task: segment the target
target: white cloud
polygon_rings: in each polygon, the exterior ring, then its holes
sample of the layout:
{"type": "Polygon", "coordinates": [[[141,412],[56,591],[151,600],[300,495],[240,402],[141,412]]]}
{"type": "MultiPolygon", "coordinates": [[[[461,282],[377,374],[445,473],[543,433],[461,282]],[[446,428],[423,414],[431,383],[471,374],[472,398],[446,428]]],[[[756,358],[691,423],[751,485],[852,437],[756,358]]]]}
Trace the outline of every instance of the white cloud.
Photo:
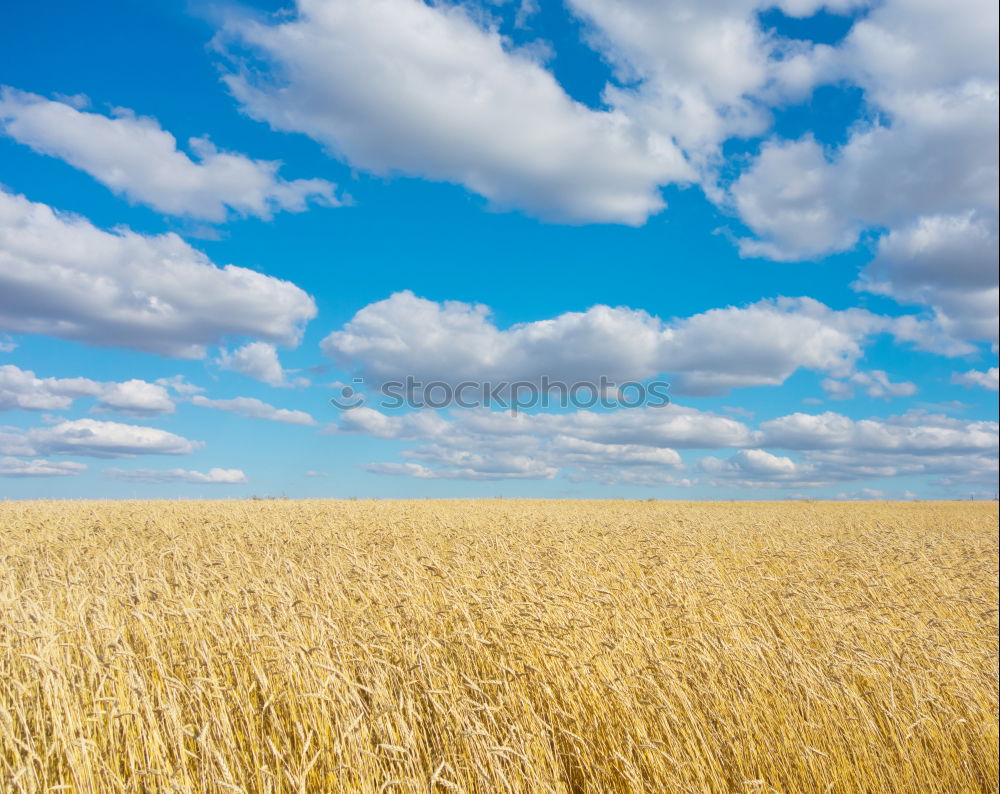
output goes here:
{"type": "Polygon", "coordinates": [[[0,410],[17,409],[39,411],[58,411],[70,408],[74,400],[83,397],[97,397],[96,410],[111,411],[139,416],[149,416],[173,412],[175,407],[164,386],[137,379],[121,382],[99,382],[84,378],[38,378],[33,371],[21,369],[13,365],[0,365],[0,410]]]}
{"type": "Polygon", "coordinates": [[[819,415],[794,414],[762,423],[754,438],[759,445],[794,450],[801,456],[798,460],[757,449],[742,450],[724,461],[711,456],[699,460],[699,467],[710,476],[713,483],[753,489],[768,488],[813,488],[848,481],[927,476],[938,477],[931,485],[948,490],[969,485],[992,486],[997,480],[998,425],[994,422],[957,420],[942,416],[913,411],[903,415],[881,419],[855,420],[830,412],[819,415]]]}
{"type": "Polygon", "coordinates": [[[988,488],[997,476],[998,423],[961,420],[915,411],[885,419],[854,420],[831,411],[820,415],[794,414],[761,423],[756,431],[743,423],[712,413],[674,405],[661,408],[629,409],[600,413],[585,411],[556,414],[517,414],[479,410],[453,410],[450,417],[429,410],[391,416],[366,407],[345,411],[330,432],[355,433],[415,444],[400,453],[401,461],[379,462],[365,468],[374,473],[412,476],[423,479],[549,479],[562,473],[571,482],[687,487],[696,482],[677,450],[738,449],[730,458],[702,457],[696,466],[713,484],[745,488],[817,488],[841,482],[904,476],[937,476],[934,486],[948,489],[974,483],[988,488]],[[773,450],[786,450],[799,457],[779,454],[773,450]]]}
{"type": "Polygon", "coordinates": [[[806,452],[805,457],[819,476],[827,482],[852,481],[906,477],[933,476],[932,484],[945,489],[975,485],[996,487],[998,471],[996,451],[985,451],[975,454],[886,452],[858,454],[854,449],[806,452]]]}
{"type": "Polygon", "coordinates": [[[524,456],[491,456],[468,453],[456,454],[448,456],[447,462],[448,467],[431,468],[417,463],[378,463],[366,464],[363,468],[371,473],[390,475],[405,475],[421,479],[475,480],[481,481],[531,479],[551,479],[558,473],[557,469],[524,456]]]}
{"type": "Polygon", "coordinates": [[[223,369],[237,372],[277,387],[304,386],[309,384],[309,379],[298,377],[291,381],[288,380],[288,372],[282,367],[275,345],[263,342],[253,342],[231,351],[222,351],[217,363],[223,369]]]}
{"type": "Polygon", "coordinates": [[[248,114],[280,130],[306,133],[355,166],[380,174],[399,172],[463,185],[501,207],[517,207],[548,218],[574,222],[612,222],[639,224],[664,206],[658,186],[695,176],[670,136],[646,130],[617,109],[595,111],[573,100],[528,50],[512,50],[496,30],[481,27],[461,4],[428,4],[418,0],[298,0],[296,14],[269,25],[245,18],[231,18],[220,37],[220,46],[235,50],[249,48],[268,70],[240,66],[224,80],[248,114]]]}
{"type": "Polygon", "coordinates": [[[993,391],[1000,391],[1000,369],[994,367],[984,371],[970,370],[963,373],[953,373],[951,380],[952,384],[962,385],[968,387],[978,387],[993,391]]]}
{"type": "Polygon", "coordinates": [[[187,381],[185,377],[181,375],[175,375],[156,379],[157,384],[168,388],[178,395],[184,396],[188,396],[206,391],[205,389],[187,381]]]}
{"type": "Polygon", "coordinates": [[[710,482],[716,486],[728,485],[743,488],[765,489],[778,488],[807,488],[826,484],[823,478],[817,474],[816,467],[806,463],[797,462],[786,456],[779,456],[760,449],[749,449],[740,451],[727,459],[708,456],[701,458],[698,462],[698,467],[710,477],[710,482]]]}
{"type": "Polygon", "coordinates": [[[653,466],[676,467],[681,465],[681,457],[674,449],[633,443],[601,443],[565,435],[554,436],[552,447],[567,464],[584,464],[588,466],[653,466]]]}
{"type": "Polygon", "coordinates": [[[761,301],[746,307],[711,310],[677,322],[671,350],[664,353],[664,361],[682,374],[677,387],[693,394],[721,393],[735,386],[780,385],[799,368],[841,376],[851,372],[856,362],[863,354],[863,345],[872,336],[886,329],[885,319],[863,310],[853,309],[836,311],[810,298],[783,298],[773,301],[761,301]]]}
{"type": "Polygon", "coordinates": [[[229,336],[247,336],[282,344],[298,344],[303,327],[317,312],[311,297],[291,283],[231,264],[220,268],[173,233],[148,237],[123,228],[110,233],[99,229],[81,217],[58,213],[47,206],[0,190],[0,327],[11,331],[42,334],[96,345],[122,347],[182,358],[204,358],[206,345],[218,345],[229,336]]]}
{"type": "Polygon", "coordinates": [[[808,257],[849,246],[861,225],[906,226],[923,216],[951,215],[997,207],[997,155],[994,144],[997,132],[996,9],[981,0],[965,0],[945,5],[927,0],[888,0],[857,21],[837,53],[838,75],[862,87],[876,121],[855,127],[845,145],[826,154],[810,137],[791,142],[771,142],[733,190],[742,216],[757,233],[773,239],[769,255],[788,258],[808,257]],[[816,237],[799,239],[805,232],[816,237]]]}
{"type": "Polygon", "coordinates": [[[750,168],[741,175],[732,187],[732,203],[741,220],[755,233],[756,237],[738,240],[743,256],[757,256],[780,260],[806,259],[849,248],[857,242],[863,223],[853,215],[846,216],[842,205],[851,206],[850,197],[839,198],[838,171],[828,160],[821,147],[810,135],[798,141],[773,140],[765,144],[750,168]]]}
{"type": "Polygon", "coordinates": [[[75,398],[99,395],[104,388],[103,384],[84,378],[38,378],[33,371],[21,369],[14,365],[0,365],[0,410],[10,410],[15,409],[39,411],[53,411],[64,410],[70,407],[75,398]]]}
{"type": "Polygon", "coordinates": [[[282,385],[285,381],[285,374],[280,362],[275,346],[267,343],[259,342],[252,342],[231,352],[223,351],[217,362],[221,368],[237,372],[273,385],[282,385]]]}
{"type": "MultiPolygon", "coordinates": [[[[836,495],[836,500],[851,501],[860,501],[885,500],[894,498],[884,490],[867,488],[862,488],[854,492],[841,492],[836,495]]],[[[916,498],[916,495],[911,492],[907,491],[900,498],[907,500],[916,498]]]]}
{"type": "Polygon", "coordinates": [[[23,456],[61,454],[100,457],[119,457],[128,458],[142,454],[187,455],[202,445],[161,429],[115,422],[79,419],[70,421],[61,421],[49,427],[38,427],[25,430],[7,428],[0,431],[0,454],[23,456]]]}
{"type": "MultiPolygon", "coordinates": [[[[587,40],[612,67],[615,78],[604,87],[600,111],[571,101],[531,48],[514,49],[473,5],[412,0],[299,0],[296,13],[269,24],[233,17],[219,38],[220,49],[254,53],[253,69],[238,59],[226,82],[248,113],[277,129],[305,132],[354,165],[383,175],[396,171],[464,185],[502,207],[513,206],[555,220],[641,222],[664,206],[657,188],[670,183],[700,181],[711,199],[737,212],[754,235],[739,242],[744,255],[807,260],[854,247],[863,236],[888,230],[877,261],[860,284],[908,304],[928,307],[934,323],[909,324],[909,339],[930,349],[958,351],[962,339],[995,341],[997,162],[996,11],[982,0],[947,5],[926,0],[886,0],[857,17],[846,40],[833,47],[783,38],[761,27],[759,13],[775,5],[755,0],[649,2],[645,0],[570,0],[568,8],[587,23],[587,40]],[[771,139],[729,191],[718,181],[723,141],[768,134],[772,109],[806,99],[816,85],[838,82],[861,87],[866,105],[844,145],[827,151],[809,135],[797,141],[771,139]],[[962,221],[973,224],[959,248],[943,243],[918,255],[929,261],[944,254],[987,284],[986,292],[962,286],[960,274],[899,257],[914,229],[962,221]]],[[[791,16],[808,16],[821,8],[847,14],[870,2],[786,0],[777,6],[791,16]]]]}
{"type": "Polygon", "coordinates": [[[912,411],[886,420],[868,419],[854,420],[831,411],[816,415],[797,413],[761,423],[758,437],[762,446],[804,450],[821,450],[826,449],[849,450],[854,453],[893,452],[917,454],[973,454],[996,450],[998,441],[998,424],[991,421],[958,420],[943,416],[912,411]]]}
{"type": "MultiPolygon", "coordinates": [[[[757,13],[776,4],[754,0],[726,0],[710,3],[688,0],[655,3],[648,0],[570,0],[568,7],[590,24],[590,43],[612,64],[618,82],[606,85],[603,99],[645,127],[677,140],[692,161],[704,167],[717,158],[719,145],[728,138],[760,135],[772,124],[767,105],[803,97],[829,70],[833,51],[827,46],[783,39],[761,28],[757,13]]],[[[787,13],[809,15],[824,3],[779,3],[787,13]]],[[[830,3],[845,11],[861,3],[830,3]]]]}
{"type": "Polygon", "coordinates": [[[519,0],[517,11],[515,18],[515,26],[521,28],[526,27],[529,23],[532,17],[540,11],[539,0],[519,0]]]}
{"type": "Polygon", "coordinates": [[[212,408],[238,414],[250,418],[261,419],[299,425],[315,425],[316,421],[311,415],[303,411],[277,408],[256,398],[240,397],[229,399],[211,399],[197,394],[190,400],[194,405],[212,408]]]}
{"type": "Polygon", "coordinates": [[[685,484],[673,474],[683,465],[676,448],[734,447],[750,443],[752,436],[747,426],[732,419],[676,406],[641,408],[605,413],[582,411],[564,414],[517,414],[479,410],[458,411],[451,420],[429,410],[390,416],[363,406],[345,412],[332,432],[361,433],[381,438],[420,442],[418,446],[403,451],[404,463],[380,463],[367,467],[370,472],[385,474],[407,474],[421,478],[471,479],[549,479],[564,470],[573,481],[628,482],[639,484],[685,484]]]}
{"type": "MultiPolygon", "coordinates": [[[[568,8],[589,23],[589,40],[616,71],[616,81],[604,86],[602,109],[591,109],[571,99],[541,62],[542,41],[517,49],[499,33],[489,14],[468,3],[426,3],[419,0],[298,0],[295,13],[270,23],[233,16],[216,41],[220,50],[232,53],[234,66],[225,81],[248,113],[277,129],[306,133],[355,166],[381,174],[399,172],[461,184],[502,207],[516,207],[555,220],[641,223],[664,206],[658,188],[669,183],[694,181],[726,138],[762,134],[771,122],[765,104],[803,95],[830,70],[831,48],[783,39],[761,29],[757,13],[770,5],[756,0],[728,0],[722,3],[573,0],[568,8]],[[239,56],[252,52],[252,68],[239,56]]],[[[791,13],[811,13],[820,3],[783,3],[791,13]]],[[[537,6],[523,2],[514,24],[523,25],[537,6]]],[[[844,11],[861,3],[826,3],[844,11]]]]}
{"type": "MultiPolygon", "coordinates": [[[[871,292],[887,295],[902,303],[919,304],[931,307],[937,324],[945,335],[954,338],[998,342],[998,278],[998,238],[995,212],[987,218],[970,211],[959,215],[938,215],[921,217],[913,225],[892,231],[879,240],[877,256],[865,272],[859,287],[871,292]]],[[[924,343],[922,347],[934,349],[936,345],[924,343]]]]}
{"type": "Polygon", "coordinates": [[[997,202],[995,193],[996,159],[988,154],[990,142],[996,135],[996,93],[974,88],[965,93],[929,96],[921,106],[906,108],[905,114],[896,117],[892,126],[859,127],[842,148],[828,152],[810,136],[795,141],[773,140],[763,146],[758,157],[732,186],[732,203],[742,219],[758,237],[740,241],[742,254],[782,260],[809,259],[853,247],[861,231],[870,226],[908,227],[923,218],[941,215],[964,217],[973,212],[987,215],[997,202]]]}
{"type": "Polygon", "coordinates": [[[151,416],[164,413],[174,413],[175,405],[164,386],[147,382],[139,379],[133,379],[125,382],[107,384],[100,393],[96,408],[137,416],[151,416]]]}
{"type": "Polygon", "coordinates": [[[976,486],[995,487],[998,471],[996,455],[989,452],[955,454],[918,452],[871,452],[848,448],[827,451],[815,450],[802,452],[799,460],[758,450],[743,450],[727,459],[705,457],[698,461],[699,468],[708,475],[710,484],[748,489],[805,489],[823,487],[845,482],[912,477],[931,477],[930,485],[943,491],[943,496],[950,497],[955,489],[976,486]]]}
{"type": "Polygon", "coordinates": [[[8,335],[0,335],[0,353],[13,352],[19,345],[11,339],[8,335]]]}
{"type": "Polygon", "coordinates": [[[858,83],[870,91],[881,106],[894,105],[927,91],[953,88],[974,80],[995,81],[997,77],[997,35],[1000,18],[994,4],[980,0],[958,0],[945,4],[929,0],[892,0],[873,5],[871,11],[855,23],[843,45],[845,69],[858,83]]]}
{"type": "Polygon", "coordinates": [[[731,188],[731,204],[756,236],[740,241],[743,254],[790,260],[814,258],[853,247],[863,232],[889,230],[879,241],[877,257],[858,285],[903,303],[929,306],[936,325],[954,339],[997,341],[997,199],[998,157],[997,9],[982,0],[969,0],[948,4],[922,0],[887,0],[855,23],[843,44],[836,49],[831,75],[862,87],[867,105],[864,122],[857,123],[843,146],[825,151],[810,135],[796,141],[771,140],[731,188]]]}
{"type": "Polygon", "coordinates": [[[420,464],[412,463],[399,463],[383,462],[366,464],[362,467],[367,471],[374,474],[394,476],[408,476],[418,479],[463,479],[459,477],[448,477],[420,464]]]}
{"type": "Polygon", "coordinates": [[[105,474],[114,479],[132,482],[141,482],[161,484],[172,483],[214,484],[239,484],[247,482],[247,478],[244,472],[238,469],[211,468],[207,473],[186,469],[156,470],[148,469],[126,470],[114,468],[104,469],[105,474]]]}
{"type": "Polygon", "coordinates": [[[276,174],[281,163],[250,159],[245,155],[217,150],[207,138],[192,138],[188,143],[197,160],[178,150],[176,139],[152,118],[138,116],[126,109],[116,109],[112,117],[82,111],[65,102],[52,101],[37,95],[5,87],[0,88],[0,131],[44,155],[58,157],[95,178],[115,192],[169,214],[217,222],[224,221],[230,213],[268,218],[278,211],[303,211],[310,201],[331,206],[339,205],[334,185],[322,179],[283,180],[276,174]]]}
{"type": "Polygon", "coordinates": [[[449,426],[448,421],[433,411],[422,411],[399,415],[388,415],[371,408],[362,406],[344,412],[339,423],[329,429],[333,432],[359,433],[385,439],[412,439],[429,437],[445,431],[449,426]]]}
{"type": "Polygon", "coordinates": [[[970,342],[950,336],[939,317],[922,315],[903,315],[892,320],[891,333],[897,342],[910,343],[917,349],[947,356],[960,356],[976,353],[979,349],[970,342]]]}
{"type": "Polygon", "coordinates": [[[68,461],[50,461],[42,459],[25,460],[12,457],[2,457],[0,461],[0,476],[7,477],[34,477],[67,476],[79,474],[88,468],[85,464],[68,461]]]}
{"type": "Polygon", "coordinates": [[[501,330],[490,319],[488,307],[451,301],[439,303],[419,298],[406,290],[363,308],[340,330],[332,333],[322,341],[323,353],[339,361],[357,366],[370,381],[402,380],[409,374],[425,383],[438,380],[453,384],[462,380],[538,382],[542,376],[571,384],[577,381],[597,382],[602,375],[619,384],[667,373],[678,376],[671,384],[675,393],[712,394],[739,387],[782,384],[799,367],[844,376],[850,373],[868,337],[889,327],[887,320],[862,310],[835,311],[810,298],[767,300],[745,307],[716,309],[667,323],[640,310],[599,306],[501,330]]]}
{"type": "Polygon", "coordinates": [[[839,381],[825,378],[820,384],[830,399],[848,399],[854,396],[854,387],[860,387],[869,397],[885,399],[912,396],[917,393],[917,387],[911,382],[892,382],[887,373],[881,370],[874,370],[867,372],[854,372],[847,380],[839,381]]]}
{"type": "Polygon", "coordinates": [[[785,475],[797,473],[798,465],[789,457],[777,456],[760,449],[740,450],[725,462],[714,458],[703,458],[701,462],[703,468],[709,471],[716,471],[737,470],[743,473],[762,475],[785,475]]]}
{"type": "Polygon", "coordinates": [[[541,439],[558,439],[563,446],[573,439],[602,444],[639,445],[651,448],[708,448],[745,446],[752,437],[746,425],[730,418],[675,405],[665,407],[625,409],[612,412],[575,411],[570,413],[511,414],[505,411],[471,410],[457,412],[454,420],[448,420],[433,411],[420,411],[399,415],[387,415],[365,406],[343,412],[337,428],[343,432],[365,433],[379,438],[409,440],[424,439],[469,441],[472,436],[541,439]]]}
{"type": "MultiPolygon", "coordinates": [[[[658,187],[708,178],[727,138],[762,136],[772,124],[770,108],[806,98],[815,85],[845,77],[861,80],[865,70],[847,67],[861,58],[837,48],[784,38],[762,28],[758,14],[775,4],[754,0],[650,2],[646,0],[570,0],[567,8],[586,23],[586,39],[613,68],[614,78],[603,88],[601,109],[591,109],[571,99],[541,61],[548,44],[537,41],[518,49],[498,31],[490,15],[474,3],[426,3],[421,0],[298,0],[295,12],[269,23],[233,15],[217,39],[219,49],[232,55],[233,68],[224,79],[247,113],[277,129],[306,133],[355,166],[381,174],[398,172],[461,184],[502,207],[512,206],[555,220],[641,223],[664,206],[658,187]]],[[[791,0],[777,4],[786,14],[808,16],[823,7],[845,14],[868,2],[822,2],[791,0]]],[[[536,6],[525,2],[514,25],[523,25],[536,6]]]]}
{"type": "MultiPolygon", "coordinates": [[[[849,382],[826,378],[822,380],[820,385],[830,400],[844,400],[852,398],[855,392],[852,386],[849,382]]],[[[803,401],[808,404],[820,404],[824,401],[816,398],[807,398],[803,401]]]]}

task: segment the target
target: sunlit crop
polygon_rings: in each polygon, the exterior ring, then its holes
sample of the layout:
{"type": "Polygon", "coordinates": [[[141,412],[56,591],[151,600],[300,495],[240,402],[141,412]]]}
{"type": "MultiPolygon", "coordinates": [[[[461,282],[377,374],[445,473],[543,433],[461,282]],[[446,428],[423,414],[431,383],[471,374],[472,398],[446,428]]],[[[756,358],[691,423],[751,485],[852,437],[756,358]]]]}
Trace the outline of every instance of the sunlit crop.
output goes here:
{"type": "Polygon", "coordinates": [[[0,503],[0,790],[14,792],[561,792],[843,792],[997,792],[997,517],[993,503],[720,503],[504,501],[277,501],[239,502],[50,502],[0,503]]]}

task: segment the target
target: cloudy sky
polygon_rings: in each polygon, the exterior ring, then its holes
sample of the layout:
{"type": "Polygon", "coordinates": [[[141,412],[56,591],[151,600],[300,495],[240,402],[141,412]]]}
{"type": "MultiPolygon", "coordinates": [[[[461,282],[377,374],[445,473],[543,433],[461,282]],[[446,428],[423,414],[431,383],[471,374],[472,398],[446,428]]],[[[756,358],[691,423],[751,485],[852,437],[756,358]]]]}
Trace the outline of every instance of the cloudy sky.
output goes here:
{"type": "Polygon", "coordinates": [[[987,0],[506,0],[252,0],[248,2],[43,0],[6,6],[0,26],[0,497],[547,496],[658,498],[992,498],[997,486],[998,10],[987,0]],[[498,405],[389,408],[376,398],[383,384],[408,377],[423,382],[669,382],[670,404],[533,407],[513,413],[498,405]],[[346,384],[359,407],[339,409],[346,384]]]}

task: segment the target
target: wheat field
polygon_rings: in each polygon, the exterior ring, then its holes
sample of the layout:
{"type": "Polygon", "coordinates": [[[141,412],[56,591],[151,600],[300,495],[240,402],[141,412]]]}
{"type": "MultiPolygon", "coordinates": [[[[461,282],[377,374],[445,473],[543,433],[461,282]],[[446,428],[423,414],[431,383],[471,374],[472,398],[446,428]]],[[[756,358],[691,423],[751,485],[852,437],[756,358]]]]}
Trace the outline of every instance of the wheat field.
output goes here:
{"type": "Polygon", "coordinates": [[[694,503],[601,501],[277,501],[0,503],[0,789],[11,792],[634,792],[997,792],[997,515],[993,503],[694,503]]]}

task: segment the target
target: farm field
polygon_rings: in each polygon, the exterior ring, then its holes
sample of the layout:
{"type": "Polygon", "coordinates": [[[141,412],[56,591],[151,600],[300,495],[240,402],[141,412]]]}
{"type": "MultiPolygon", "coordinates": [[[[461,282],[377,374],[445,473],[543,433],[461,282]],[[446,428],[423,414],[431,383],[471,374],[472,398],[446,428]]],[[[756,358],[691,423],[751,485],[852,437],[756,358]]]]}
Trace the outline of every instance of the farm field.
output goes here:
{"type": "Polygon", "coordinates": [[[0,502],[0,790],[7,792],[309,792],[509,792],[569,794],[617,792],[869,792],[997,792],[997,515],[994,503],[703,503],[598,501],[276,501],[192,502],[0,502]]]}

